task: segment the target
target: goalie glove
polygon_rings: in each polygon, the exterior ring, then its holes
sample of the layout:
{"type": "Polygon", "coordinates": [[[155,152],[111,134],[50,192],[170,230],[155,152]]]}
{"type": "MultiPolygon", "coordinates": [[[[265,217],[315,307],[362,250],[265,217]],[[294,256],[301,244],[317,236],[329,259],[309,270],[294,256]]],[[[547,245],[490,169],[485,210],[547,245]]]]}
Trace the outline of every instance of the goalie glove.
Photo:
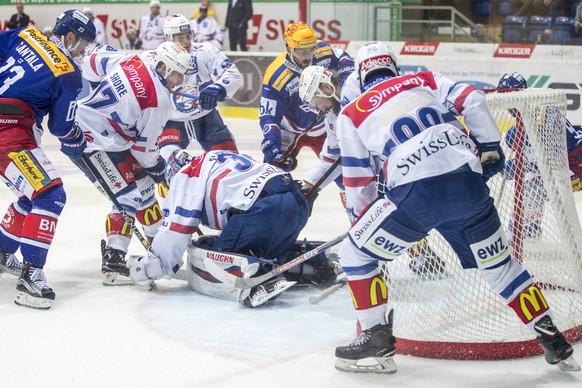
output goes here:
{"type": "Polygon", "coordinates": [[[190,163],[192,159],[192,157],[187,151],[183,150],[175,150],[170,156],[167,163],[165,173],[165,179],[167,183],[167,186],[169,186],[173,178],[181,168],[190,163]]]}
{"type": "Polygon", "coordinates": [[[494,142],[490,143],[482,143],[484,144],[476,143],[479,152],[480,160],[483,170],[483,177],[485,181],[489,180],[493,176],[503,171],[505,164],[505,156],[499,142],[494,142]]]}

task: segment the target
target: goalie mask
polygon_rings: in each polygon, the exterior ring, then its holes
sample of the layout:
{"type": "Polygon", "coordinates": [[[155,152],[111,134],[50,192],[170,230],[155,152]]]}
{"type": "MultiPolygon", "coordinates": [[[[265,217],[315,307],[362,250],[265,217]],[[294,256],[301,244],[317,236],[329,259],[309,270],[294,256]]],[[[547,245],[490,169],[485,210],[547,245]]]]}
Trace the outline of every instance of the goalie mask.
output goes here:
{"type": "Polygon", "coordinates": [[[391,78],[399,75],[399,73],[394,53],[389,50],[382,42],[374,42],[364,45],[359,51],[356,60],[356,69],[358,72],[360,82],[360,86],[363,90],[365,84],[370,81],[373,74],[381,74],[391,78]]]}
{"type": "Polygon", "coordinates": [[[514,72],[509,74],[505,74],[500,78],[497,89],[505,89],[509,88],[522,89],[527,89],[527,82],[521,73],[514,72]]]}
{"type": "Polygon", "coordinates": [[[193,67],[191,56],[186,50],[176,43],[168,42],[164,42],[159,45],[153,53],[151,61],[156,70],[168,84],[169,89],[184,83],[187,76],[191,74],[193,67]],[[159,67],[162,62],[165,66],[165,71],[162,72],[159,67]]]}

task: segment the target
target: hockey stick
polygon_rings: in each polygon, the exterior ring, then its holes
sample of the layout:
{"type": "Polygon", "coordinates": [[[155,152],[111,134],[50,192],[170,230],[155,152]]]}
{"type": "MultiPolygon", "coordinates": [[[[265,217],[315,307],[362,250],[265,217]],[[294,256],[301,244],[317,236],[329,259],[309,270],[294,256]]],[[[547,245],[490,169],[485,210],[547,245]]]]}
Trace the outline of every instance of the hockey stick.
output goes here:
{"type": "Polygon", "coordinates": [[[309,297],[309,303],[311,304],[315,304],[324,299],[336,291],[343,287],[344,283],[345,282],[339,282],[333,284],[317,294],[313,295],[309,297]]]}
{"type": "Polygon", "coordinates": [[[336,245],[343,241],[347,237],[348,233],[345,233],[332,240],[317,247],[310,251],[304,253],[290,261],[260,276],[249,278],[243,278],[229,273],[225,271],[212,260],[207,257],[204,258],[205,269],[217,279],[240,289],[252,288],[306,261],[331,247],[336,245]]]}
{"type": "Polygon", "coordinates": [[[287,160],[296,148],[300,140],[310,132],[320,120],[324,118],[327,113],[321,110],[314,119],[302,133],[295,137],[294,141],[290,146],[284,153],[283,160],[287,160]]]}
{"type": "Polygon", "coordinates": [[[341,155],[327,170],[318,180],[307,192],[305,195],[308,200],[319,190],[319,188],[327,179],[334,171],[341,162],[341,155]]]}
{"type": "Polygon", "coordinates": [[[139,229],[135,224],[132,217],[129,216],[107,185],[104,179],[100,174],[96,167],[92,163],[87,154],[83,153],[82,158],[83,161],[87,167],[96,179],[103,191],[103,192],[113,204],[117,211],[119,211],[134,233],[138,239],[147,251],[150,251],[150,244],[141,233],[139,229]]]}
{"type": "Polygon", "coordinates": [[[189,98],[193,100],[199,100],[199,96],[194,95],[187,93],[176,91],[170,91],[170,94],[172,94],[187,98],[189,98]]]}

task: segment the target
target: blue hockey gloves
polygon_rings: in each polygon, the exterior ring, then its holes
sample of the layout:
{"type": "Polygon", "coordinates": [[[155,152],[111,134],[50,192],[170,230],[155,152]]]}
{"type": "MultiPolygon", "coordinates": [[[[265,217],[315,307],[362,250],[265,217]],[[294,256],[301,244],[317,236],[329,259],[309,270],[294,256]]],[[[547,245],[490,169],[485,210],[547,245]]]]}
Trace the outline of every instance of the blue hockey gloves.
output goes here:
{"type": "Polygon", "coordinates": [[[159,157],[157,162],[155,166],[144,168],[144,170],[155,182],[156,183],[160,183],[165,182],[165,177],[164,173],[165,167],[165,162],[163,158],[159,157]]]}
{"type": "Polygon", "coordinates": [[[282,146],[280,140],[274,139],[268,139],[264,138],[262,142],[261,147],[263,154],[264,152],[265,162],[271,164],[284,162],[284,153],[282,150],[282,146]]]}
{"type": "Polygon", "coordinates": [[[505,166],[505,156],[501,147],[498,142],[491,143],[477,144],[483,170],[483,177],[485,181],[489,180],[493,176],[503,171],[505,166]]]}
{"type": "Polygon", "coordinates": [[[60,151],[73,160],[80,160],[81,157],[87,145],[85,138],[82,132],[79,127],[75,127],[73,135],[68,137],[59,138],[61,145],[60,151]]]}
{"type": "Polygon", "coordinates": [[[202,109],[207,110],[214,109],[219,101],[223,101],[226,97],[226,90],[222,85],[218,84],[211,84],[200,92],[199,99],[199,103],[202,109]]]}

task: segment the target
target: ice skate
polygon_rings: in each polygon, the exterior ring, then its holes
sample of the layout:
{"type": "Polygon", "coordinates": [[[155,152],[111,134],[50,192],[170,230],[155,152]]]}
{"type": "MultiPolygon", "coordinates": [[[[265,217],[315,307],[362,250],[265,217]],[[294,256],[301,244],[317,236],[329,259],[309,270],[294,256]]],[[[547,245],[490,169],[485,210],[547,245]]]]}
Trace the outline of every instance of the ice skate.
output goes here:
{"type": "Polygon", "coordinates": [[[393,357],[396,351],[395,344],[396,340],[392,333],[392,320],[393,310],[389,315],[389,323],[385,324],[380,324],[363,331],[350,345],[337,347],[335,353],[336,358],[335,368],[343,372],[396,374],[397,368],[394,362],[393,357]]]}
{"type": "Polygon", "coordinates": [[[273,279],[271,279],[255,287],[251,288],[249,295],[243,299],[243,303],[245,306],[253,308],[261,305],[265,305],[270,300],[276,299],[284,291],[296,284],[296,281],[287,281],[282,275],[273,279]]]}
{"type": "Polygon", "coordinates": [[[130,285],[134,285],[133,281],[129,277],[129,270],[126,265],[125,257],[126,253],[120,250],[107,247],[105,240],[101,240],[102,267],[101,271],[105,276],[103,280],[103,285],[109,286],[130,285]]]}
{"type": "Polygon", "coordinates": [[[555,365],[557,364],[560,369],[567,371],[580,371],[581,369],[579,365],[572,356],[573,352],[573,349],[564,336],[556,327],[551,320],[550,316],[546,315],[537,322],[534,327],[535,331],[540,334],[537,338],[537,340],[543,348],[545,360],[550,364],[555,365]]]}
{"type": "Polygon", "coordinates": [[[19,277],[22,271],[22,265],[18,259],[15,255],[4,251],[0,251],[0,274],[5,273],[11,274],[16,277],[19,277]]]}
{"type": "Polygon", "coordinates": [[[42,268],[34,267],[26,263],[23,266],[21,273],[16,285],[17,293],[14,302],[18,305],[38,309],[48,309],[50,308],[55,297],[54,291],[47,285],[43,270],[42,268]]]}

